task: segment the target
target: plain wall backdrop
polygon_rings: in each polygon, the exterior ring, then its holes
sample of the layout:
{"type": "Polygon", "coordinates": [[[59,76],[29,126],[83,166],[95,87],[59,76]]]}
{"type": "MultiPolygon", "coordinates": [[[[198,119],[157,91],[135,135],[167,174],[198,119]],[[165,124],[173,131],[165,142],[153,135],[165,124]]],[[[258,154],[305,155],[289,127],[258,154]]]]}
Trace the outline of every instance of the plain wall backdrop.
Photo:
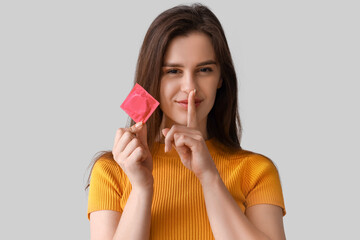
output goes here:
{"type": "MultiPolygon", "coordinates": [[[[111,150],[116,129],[125,126],[128,116],[119,106],[132,88],[138,53],[147,29],[156,16],[165,10],[186,1],[81,1],[77,0],[51,1],[5,1],[0,1],[0,98],[1,110],[0,239],[90,239],[89,224],[87,217],[87,194],[84,190],[88,174],[87,168],[96,151],[111,150]]],[[[217,16],[223,25],[232,54],[239,81],[239,107],[243,128],[242,148],[269,156],[276,164],[281,178],[287,214],[284,218],[287,239],[359,239],[359,161],[359,91],[360,71],[359,2],[346,0],[261,1],[203,1],[217,16]]]]}

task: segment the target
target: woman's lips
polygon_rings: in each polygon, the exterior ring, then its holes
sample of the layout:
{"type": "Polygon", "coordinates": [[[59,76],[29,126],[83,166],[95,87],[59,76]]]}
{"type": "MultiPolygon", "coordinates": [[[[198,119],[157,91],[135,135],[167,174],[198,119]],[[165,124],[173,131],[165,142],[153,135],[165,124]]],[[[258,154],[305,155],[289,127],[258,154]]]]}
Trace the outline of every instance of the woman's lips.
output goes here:
{"type": "MultiPolygon", "coordinates": [[[[178,104],[183,108],[187,110],[188,106],[188,103],[186,102],[177,102],[177,104],[178,104]]],[[[198,101],[200,102],[195,102],[195,106],[198,107],[201,103],[203,101],[198,101]]]]}

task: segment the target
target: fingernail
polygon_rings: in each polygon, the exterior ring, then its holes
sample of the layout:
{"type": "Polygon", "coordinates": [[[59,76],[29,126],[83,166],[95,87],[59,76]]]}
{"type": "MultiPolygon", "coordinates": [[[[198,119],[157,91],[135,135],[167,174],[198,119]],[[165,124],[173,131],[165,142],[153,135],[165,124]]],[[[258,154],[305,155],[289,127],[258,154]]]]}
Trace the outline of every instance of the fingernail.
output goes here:
{"type": "Polygon", "coordinates": [[[165,147],[165,152],[169,151],[168,150],[166,144],[165,147]]]}
{"type": "Polygon", "coordinates": [[[141,120],[140,122],[136,123],[135,127],[138,128],[140,128],[142,125],[143,124],[141,120]]]}
{"type": "Polygon", "coordinates": [[[196,89],[194,89],[194,96],[196,93],[196,89]]]}

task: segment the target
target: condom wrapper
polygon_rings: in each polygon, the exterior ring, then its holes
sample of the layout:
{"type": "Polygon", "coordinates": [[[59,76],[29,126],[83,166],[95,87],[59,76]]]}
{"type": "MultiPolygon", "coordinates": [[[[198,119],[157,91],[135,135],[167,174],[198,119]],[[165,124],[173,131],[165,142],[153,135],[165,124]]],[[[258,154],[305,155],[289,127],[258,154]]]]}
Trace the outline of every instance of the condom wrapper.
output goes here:
{"type": "Polygon", "coordinates": [[[120,107],[133,119],[136,123],[141,121],[145,123],[158,106],[159,102],[154,98],[142,87],[138,84],[136,83],[134,87],[121,105],[120,107]]]}

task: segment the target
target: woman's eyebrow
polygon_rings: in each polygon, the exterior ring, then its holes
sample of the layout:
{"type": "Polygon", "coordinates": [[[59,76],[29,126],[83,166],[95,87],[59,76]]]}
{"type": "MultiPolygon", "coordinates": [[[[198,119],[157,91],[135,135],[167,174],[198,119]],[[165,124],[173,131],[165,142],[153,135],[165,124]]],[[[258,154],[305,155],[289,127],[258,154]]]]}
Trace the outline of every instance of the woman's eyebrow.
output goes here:
{"type": "Polygon", "coordinates": [[[198,64],[197,63],[197,67],[207,65],[215,64],[216,65],[217,64],[216,61],[212,60],[208,60],[203,62],[202,62],[198,64]]]}
{"type": "Polygon", "coordinates": [[[183,65],[174,63],[166,63],[162,66],[165,67],[183,67],[183,65]]]}
{"type": "MultiPolygon", "coordinates": [[[[217,64],[216,61],[212,60],[209,60],[199,63],[196,65],[197,67],[207,65],[215,64],[215,65],[217,64]]],[[[175,63],[164,63],[163,67],[184,67],[183,65],[175,63]]]]}

